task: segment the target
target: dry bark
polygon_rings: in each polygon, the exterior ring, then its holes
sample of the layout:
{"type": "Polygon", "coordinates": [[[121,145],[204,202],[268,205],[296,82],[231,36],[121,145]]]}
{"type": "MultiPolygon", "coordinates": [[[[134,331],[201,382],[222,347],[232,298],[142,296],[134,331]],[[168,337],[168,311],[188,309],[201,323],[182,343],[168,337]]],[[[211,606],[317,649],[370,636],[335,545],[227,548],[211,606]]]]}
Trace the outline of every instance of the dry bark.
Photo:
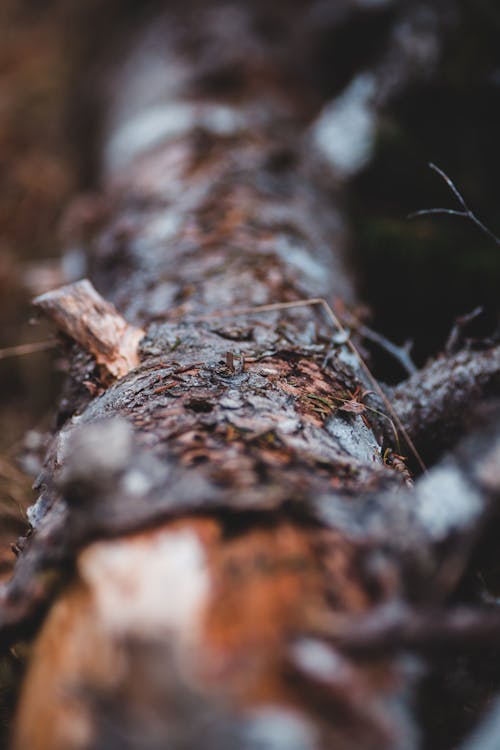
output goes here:
{"type": "MultiPolygon", "coordinates": [[[[92,277],[103,299],[85,283],[46,294],[39,303],[71,340],[71,383],[38,486],[41,496],[29,515],[35,532],[27,539],[3,601],[0,634],[7,643],[36,625],[51,589],[59,587],[41,628],[21,696],[13,742],[13,748],[265,748],[410,749],[419,745],[411,694],[418,674],[401,652],[446,639],[445,627],[428,631],[425,608],[438,607],[457,583],[500,490],[495,460],[500,442],[495,430],[408,489],[401,461],[387,458],[401,451],[388,441],[390,415],[365,392],[373,388],[349,343],[312,306],[237,313],[239,309],[320,297],[353,308],[358,300],[346,258],[346,234],[331,173],[316,161],[303,127],[312,108],[309,90],[280,44],[271,43],[253,29],[249,10],[231,10],[247,32],[234,40],[234,25],[219,23],[224,9],[205,17],[205,36],[190,40],[175,24],[174,10],[163,36],[170,44],[169,73],[150,103],[142,81],[130,80],[130,65],[120,69],[105,129],[103,179],[106,196],[92,221],[100,226],[88,244],[92,277]],[[402,615],[394,627],[370,629],[371,618],[403,606],[424,607],[413,633],[402,615]],[[137,350],[117,340],[117,332],[133,342],[145,331],[137,350]],[[398,643],[386,646],[397,630],[398,643]]],[[[430,424],[420,412],[416,421],[400,399],[406,429],[417,432],[430,424]]],[[[140,43],[132,59],[137,71],[155,37],[140,43]]]]}

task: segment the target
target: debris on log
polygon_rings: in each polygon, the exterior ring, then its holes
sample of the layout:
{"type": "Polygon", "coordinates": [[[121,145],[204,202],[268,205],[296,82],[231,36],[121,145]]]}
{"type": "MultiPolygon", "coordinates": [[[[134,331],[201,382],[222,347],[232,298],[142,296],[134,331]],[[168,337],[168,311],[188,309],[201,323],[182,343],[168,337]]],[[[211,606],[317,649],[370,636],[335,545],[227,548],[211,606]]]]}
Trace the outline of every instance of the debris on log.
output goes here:
{"type": "Polygon", "coordinates": [[[139,364],[138,344],[145,333],[142,329],[129,325],[113,306],[98,294],[89,280],[85,279],[48,292],[35,298],[34,302],[55,324],[59,331],[78,343],[85,351],[92,355],[108,376],[114,379],[123,377],[139,364]]]}

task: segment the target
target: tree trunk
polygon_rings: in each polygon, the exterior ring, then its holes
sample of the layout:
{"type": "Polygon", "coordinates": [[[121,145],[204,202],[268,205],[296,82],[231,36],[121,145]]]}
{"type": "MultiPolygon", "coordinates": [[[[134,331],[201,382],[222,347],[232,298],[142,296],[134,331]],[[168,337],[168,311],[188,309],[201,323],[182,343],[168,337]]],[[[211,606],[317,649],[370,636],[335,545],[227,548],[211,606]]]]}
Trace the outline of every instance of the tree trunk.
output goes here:
{"type": "MultiPolygon", "coordinates": [[[[323,298],[340,313],[358,304],[334,174],[316,159],[306,126],[317,105],[285,42],[255,28],[253,11],[243,5],[210,9],[186,32],[175,10],[140,36],[126,62],[106,79],[110,96],[103,123],[102,172],[103,198],[81,201],[67,224],[68,235],[87,242],[91,275],[100,295],[85,281],[43,296],[37,303],[57,324],[71,350],[70,380],[30,518],[35,532],[26,542],[4,604],[3,635],[9,639],[22,620],[35,623],[47,593],[49,573],[58,572],[58,587],[36,642],[20,699],[13,744],[19,750],[99,748],[264,748],[409,749],[419,745],[412,696],[418,670],[399,652],[379,645],[366,656],[347,644],[352,624],[420,602],[436,607],[462,574],[442,551],[453,530],[455,550],[472,544],[497,481],[473,475],[467,461],[450,461],[409,490],[409,471],[399,454],[410,447],[366,372],[356,339],[334,325],[321,305],[288,303],[323,298]],[[434,517],[436,501],[446,514],[434,517]]],[[[412,413],[404,426],[425,442],[421,419],[412,413]]]]}

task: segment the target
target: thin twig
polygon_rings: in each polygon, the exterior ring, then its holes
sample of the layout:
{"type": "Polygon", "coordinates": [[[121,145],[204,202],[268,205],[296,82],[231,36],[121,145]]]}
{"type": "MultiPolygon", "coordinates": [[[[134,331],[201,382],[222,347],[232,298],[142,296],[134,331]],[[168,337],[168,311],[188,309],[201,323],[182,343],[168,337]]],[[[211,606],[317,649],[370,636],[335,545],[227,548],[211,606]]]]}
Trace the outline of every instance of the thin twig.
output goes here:
{"type": "Polygon", "coordinates": [[[37,352],[53,348],[57,345],[55,341],[45,341],[41,342],[36,342],[28,344],[19,345],[2,349],[0,349],[0,359],[3,359],[11,357],[28,355],[37,352]]]}
{"type": "Polygon", "coordinates": [[[346,330],[329,304],[324,298],[310,298],[295,301],[275,303],[264,305],[226,310],[192,318],[189,322],[200,322],[216,318],[235,317],[241,315],[249,315],[309,306],[321,306],[335,327],[346,336],[346,345],[356,357],[359,363],[385,407],[391,416],[422,471],[426,473],[426,467],[412,440],[402,424],[394,408],[375,378],[372,374],[354,343],[349,338],[346,330]]]}
{"type": "Polygon", "coordinates": [[[473,310],[471,312],[456,318],[453,326],[445,345],[444,352],[449,355],[455,351],[459,342],[463,329],[483,313],[484,309],[480,305],[473,310]]]}
{"type": "Polygon", "coordinates": [[[462,207],[462,210],[447,208],[441,208],[423,209],[412,213],[408,215],[409,220],[420,216],[436,214],[443,214],[455,216],[468,219],[472,222],[484,233],[498,245],[500,245],[500,238],[495,235],[477,216],[469,207],[462,195],[447,174],[435,164],[431,162],[428,166],[437,173],[446,183],[462,207]]]}
{"type": "Polygon", "coordinates": [[[373,330],[364,324],[358,324],[356,330],[365,338],[375,343],[390,354],[402,367],[406,372],[410,376],[416,373],[417,369],[410,356],[407,346],[398,346],[377,332],[373,330]]]}

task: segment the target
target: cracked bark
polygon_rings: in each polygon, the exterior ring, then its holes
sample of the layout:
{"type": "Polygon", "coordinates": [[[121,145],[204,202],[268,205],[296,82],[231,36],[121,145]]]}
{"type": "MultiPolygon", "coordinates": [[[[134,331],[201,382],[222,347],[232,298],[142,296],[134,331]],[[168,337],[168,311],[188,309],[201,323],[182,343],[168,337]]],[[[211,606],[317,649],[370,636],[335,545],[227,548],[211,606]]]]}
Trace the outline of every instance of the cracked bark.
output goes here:
{"type": "MultiPolygon", "coordinates": [[[[384,458],[385,444],[374,413],[353,396],[371,388],[353,352],[313,307],[226,316],[233,309],[318,297],[353,308],[357,300],[334,176],[316,160],[303,129],[311,110],[310,93],[279,45],[267,43],[249,26],[244,37],[252,53],[220,35],[225,26],[210,16],[195,59],[174,17],[169,27],[160,30],[169,43],[168,76],[151,102],[130,72],[147,59],[151,37],[143,37],[127,66],[120,69],[106,123],[103,150],[103,199],[88,247],[92,277],[103,300],[85,283],[47,294],[39,301],[72,344],[71,384],[38,486],[40,497],[29,516],[35,532],[26,540],[10,585],[4,593],[0,632],[6,643],[38,622],[41,605],[48,607],[21,696],[13,744],[18,749],[205,747],[400,750],[419,746],[410,695],[417,676],[399,651],[435,636],[417,621],[426,636],[405,631],[404,616],[397,623],[399,641],[392,650],[379,645],[395,631],[370,632],[370,618],[401,604],[436,606],[453,590],[499,491],[496,432],[464,461],[449,459],[409,491],[402,476],[384,458]],[[346,641],[346,618],[368,623],[368,652],[376,641],[376,658],[364,659],[346,641]],[[94,314],[82,326],[82,306],[94,314]]],[[[409,384],[414,399],[406,402],[401,388],[396,400],[405,428],[418,435],[446,412],[438,403],[430,419],[418,408],[420,373],[409,384]]],[[[453,408],[473,392],[465,389],[453,408]]]]}

